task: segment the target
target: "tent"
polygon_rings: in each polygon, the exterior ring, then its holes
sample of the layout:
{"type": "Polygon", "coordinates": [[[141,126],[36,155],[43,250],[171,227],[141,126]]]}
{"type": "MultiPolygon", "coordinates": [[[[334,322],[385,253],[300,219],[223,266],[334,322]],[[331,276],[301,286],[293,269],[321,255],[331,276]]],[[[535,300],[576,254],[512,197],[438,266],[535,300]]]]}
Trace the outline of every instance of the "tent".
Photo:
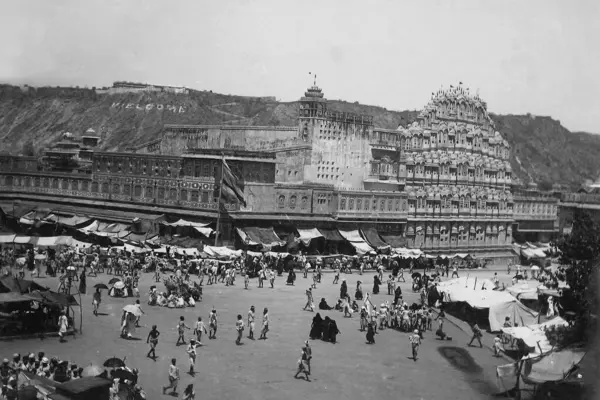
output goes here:
{"type": "Polygon", "coordinates": [[[490,304],[488,318],[490,326],[490,331],[495,332],[501,331],[506,317],[509,317],[513,323],[517,323],[521,326],[527,326],[535,324],[538,321],[539,313],[530,309],[514,298],[510,301],[498,301],[490,304]]]}
{"type": "Polygon", "coordinates": [[[505,289],[516,298],[520,300],[538,300],[538,288],[539,282],[535,281],[527,282],[514,285],[505,289]]]}
{"type": "Polygon", "coordinates": [[[568,376],[581,361],[585,355],[585,351],[581,349],[566,349],[559,351],[554,351],[548,354],[543,355],[540,357],[534,357],[525,359],[521,374],[523,381],[530,384],[539,384],[547,382],[554,382],[561,381],[567,378],[568,376]]]}
{"type": "Polygon", "coordinates": [[[504,334],[513,338],[522,340],[528,347],[534,349],[532,354],[546,353],[552,350],[552,346],[549,342],[544,331],[551,327],[565,326],[569,323],[560,317],[555,317],[553,319],[540,324],[535,324],[531,325],[506,328],[500,328],[504,334]]]}
{"type": "Polygon", "coordinates": [[[528,308],[509,293],[505,291],[493,291],[494,283],[487,279],[480,280],[466,277],[456,279],[440,283],[437,287],[438,291],[443,294],[445,302],[450,303],[455,303],[464,302],[474,309],[488,311],[487,317],[491,332],[500,331],[506,317],[517,322],[522,326],[536,324],[538,320],[538,313],[528,308]]]}

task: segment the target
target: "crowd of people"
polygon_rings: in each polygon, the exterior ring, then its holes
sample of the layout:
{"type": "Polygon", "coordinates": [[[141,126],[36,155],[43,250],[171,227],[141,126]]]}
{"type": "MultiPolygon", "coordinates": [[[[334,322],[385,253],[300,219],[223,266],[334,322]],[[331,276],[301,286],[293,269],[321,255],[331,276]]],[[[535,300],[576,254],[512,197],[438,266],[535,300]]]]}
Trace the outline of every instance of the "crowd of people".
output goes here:
{"type": "MultiPolygon", "coordinates": [[[[86,376],[85,369],[72,361],[63,360],[58,357],[47,357],[44,352],[40,352],[21,355],[17,353],[13,354],[12,359],[4,358],[0,367],[0,378],[1,386],[0,395],[9,400],[18,400],[19,383],[24,384],[24,381],[35,380],[35,377],[41,377],[55,382],[56,385],[70,381],[80,379],[86,376]],[[24,372],[24,376],[19,375],[24,372]]],[[[111,399],[119,399],[119,394],[126,390],[130,395],[130,400],[145,400],[145,393],[138,383],[139,371],[136,367],[132,369],[126,366],[123,360],[120,364],[117,368],[106,369],[98,375],[113,381],[110,389],[111,399]]],[[[96,367],[89,366],[97,371],[96,367]]]]}

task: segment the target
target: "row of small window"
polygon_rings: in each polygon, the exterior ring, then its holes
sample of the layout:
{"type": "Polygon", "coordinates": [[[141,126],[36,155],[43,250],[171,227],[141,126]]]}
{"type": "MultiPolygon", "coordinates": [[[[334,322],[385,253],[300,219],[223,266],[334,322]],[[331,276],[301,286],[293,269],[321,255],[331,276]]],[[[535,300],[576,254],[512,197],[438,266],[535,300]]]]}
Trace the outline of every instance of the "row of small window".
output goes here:
{"type": "Polygon", "coordinates": [[[340,175],[336,175],[330,174],[332,175],[326,174],[317,174],[317,179],[320,179],[339,180],[340,175]]]}
{"type": "Polygon", "coordinates": [[[494,211],[495,210],[512,210],[513,204],[505,201],[491,202],[486,202],[486,200],[471,201],[469,197],[462,197],[457,200],[446,198],[442,198],[438,201],[419,198],[415,200],[408,199],[408,208],[427,208],[431,209],[448,208],[466,208],[488,210],[494,211]]]}
{"type": "Polygon", "coordinates": [[[278,208],[282,209],[285,208],[294,209],[299,208],[303,210],[308,209],[310,200],[307,196],[303,196],[298,200],[298,196],[294,195],[290,196],[287,200],[285,195],[279,195],[277,201],[278,208]]]}
{"type": "MultiPolygon", "coordinates": [[[[123,185],[115,184],[110,185],[106,182],[102,183],[76,180],[42,179],[44,180],[26,178],[20,180],[9,176],[4,179],[7,186],[16,186],[33,187],[40,187],[56,189],[80,191],[89,191],[93,193],[104,193],[132,195],[132,186],[127,184],[123,185]]],[[[176,189],[170,188],[148,186],[144,188],[138,184],[133,187],[133,196],[152,198],[156,195],[157,199],[164,199],[197,202],[201,202],[206,203],[215,201],[212,197],[212,192],[204,191],[180,189],[179,194],[176,189]]]]}
{"type": "Polygon", "coordinates": [[[552,215],[557,214],[558,206],[545,203],[516,203],[516,212],[519,214],[548,214],[552,215]]]}
{"type": "Polygon", "coordinates": [[[376,212],[379,207],[379,211],[387,211],[391,212],[394,211],[399,212],[401,209],[406,210],[406,202],[404,202],[400,199],[392,200],[394,199],[357,199],[349,198],[351,199],[341,198],[340,203],[340,210],[346,210],[350,211],[354,210],[359,211],[367,211],[371,210],[376,212]]]}

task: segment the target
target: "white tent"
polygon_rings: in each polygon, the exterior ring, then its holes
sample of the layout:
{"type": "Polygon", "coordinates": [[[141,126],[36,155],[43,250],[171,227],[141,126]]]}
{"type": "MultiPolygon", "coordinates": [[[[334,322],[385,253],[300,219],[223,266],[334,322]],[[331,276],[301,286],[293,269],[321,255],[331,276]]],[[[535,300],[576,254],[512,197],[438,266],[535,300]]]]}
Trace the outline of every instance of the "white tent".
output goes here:
{"type": "Polygon", "coordinates": [[[550,327],[566,326],[569,323],[560,317],[557,317],[553,319],[540,324],[535,324],[527,326],[521,326],[501,329],[504,334],[516,339],[521,339],[529,347],[534,349],[533,354],[539,354],[541,348],[541,352],[545,353],[553,349],[547,338],[544,331],[550,327]]]}

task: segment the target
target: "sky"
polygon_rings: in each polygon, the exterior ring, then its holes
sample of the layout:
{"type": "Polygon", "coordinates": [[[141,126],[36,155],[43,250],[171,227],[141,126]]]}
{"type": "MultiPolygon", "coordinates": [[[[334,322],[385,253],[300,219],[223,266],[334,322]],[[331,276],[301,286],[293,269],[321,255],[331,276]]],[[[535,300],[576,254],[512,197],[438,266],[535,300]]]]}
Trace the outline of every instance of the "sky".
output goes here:
{"type": "Polygon", "coordinates": [[[394,110],[421,109],[437,89],[462,82],[486,101],[490,112],[552,116],[570,130],[600,133],[600,0],[479,0],[402,1],[398,0],[189,0],[166,1],[144,0],[0,0],[2,11],[0,15],[0,81],[18,84],[102,87],[123,80],[180,86],[223,93],[254,96],[274,96],[283,101],[297,100],[312,82],[309,72],[317,75],[317,82],[328,98],[381,106],[394,110]]]}

